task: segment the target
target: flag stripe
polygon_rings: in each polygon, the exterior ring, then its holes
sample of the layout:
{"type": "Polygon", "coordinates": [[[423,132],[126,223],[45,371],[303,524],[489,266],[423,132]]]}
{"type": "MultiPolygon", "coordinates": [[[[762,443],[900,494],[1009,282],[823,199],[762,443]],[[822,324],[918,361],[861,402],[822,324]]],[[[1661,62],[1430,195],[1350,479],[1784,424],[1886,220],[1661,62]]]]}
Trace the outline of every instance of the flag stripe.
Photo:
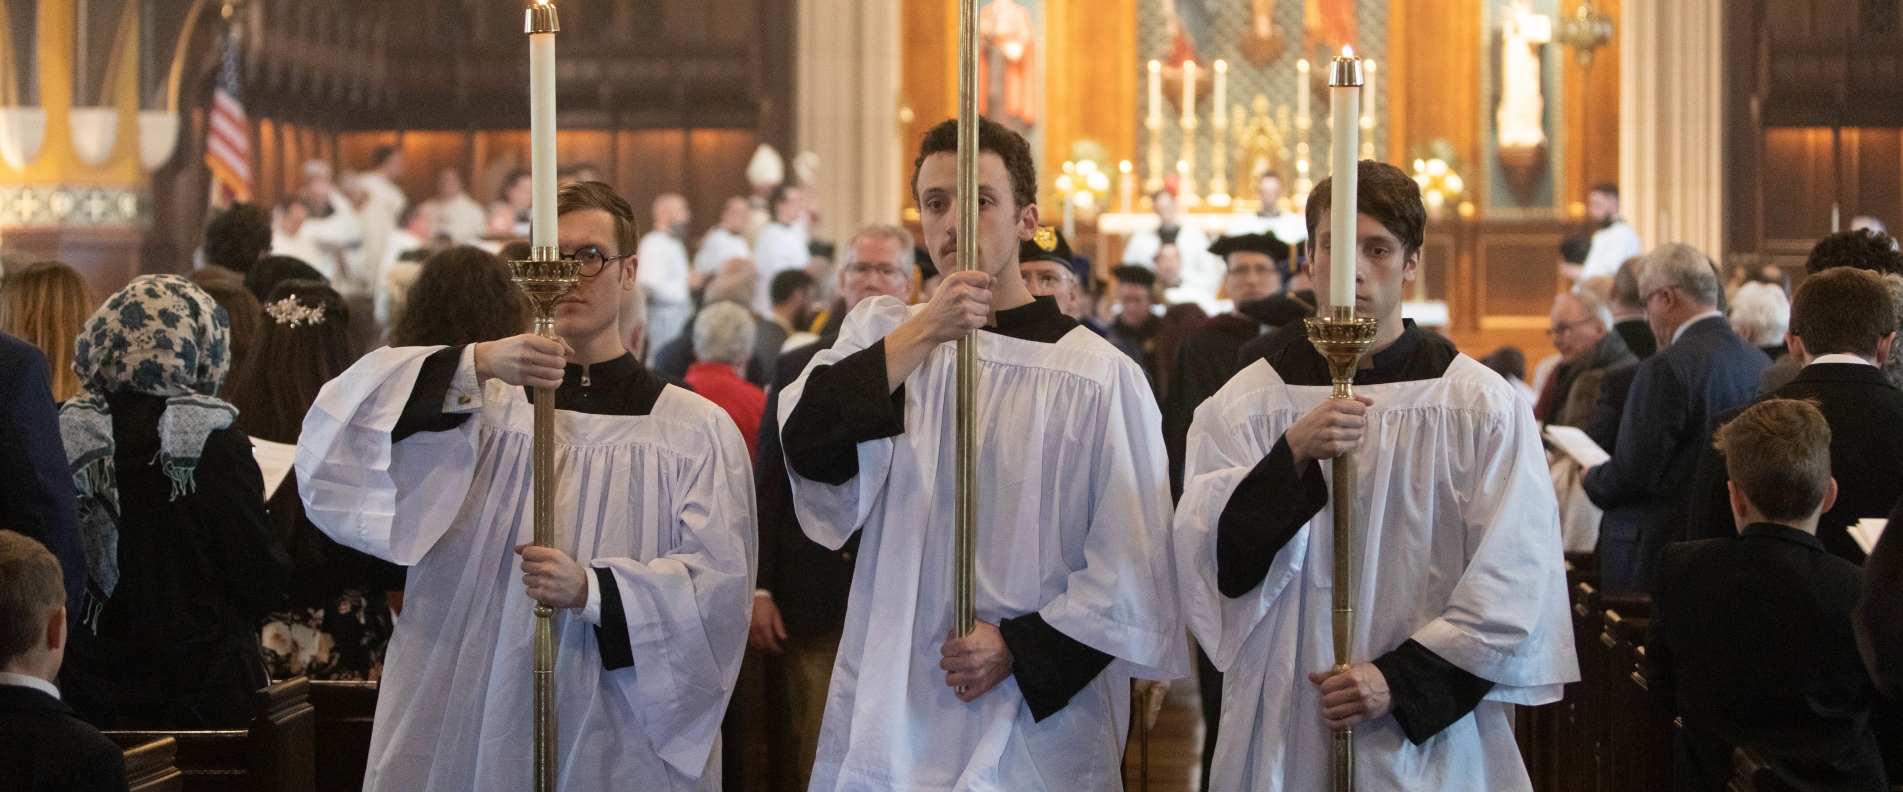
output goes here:
{"type": "Polygon", "coordinates": [[[228,36],[218,81],[214,91],[205,159],[209,168],[227,196],[240,201],[250,201],[248,121],[240,96],[240,84],[237,66],[238,52],[236,40],[228,36]]]}

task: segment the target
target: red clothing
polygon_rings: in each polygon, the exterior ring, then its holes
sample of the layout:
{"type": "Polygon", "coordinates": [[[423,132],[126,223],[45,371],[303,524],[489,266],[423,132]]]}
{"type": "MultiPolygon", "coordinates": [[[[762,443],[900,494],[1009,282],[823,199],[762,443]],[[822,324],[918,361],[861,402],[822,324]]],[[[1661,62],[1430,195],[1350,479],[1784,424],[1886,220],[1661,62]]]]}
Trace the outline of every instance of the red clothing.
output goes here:
{"type": "Polygon", "coordinates": [[[766,403],[766,394],[762,389],[742,378],[730,364],[714,362],[699,362],[691,365],[685,374],[685,381],[695,392],[711,401],[728,413],[742,433],[751,458],[757,456],[758,433],[766,403]]]}

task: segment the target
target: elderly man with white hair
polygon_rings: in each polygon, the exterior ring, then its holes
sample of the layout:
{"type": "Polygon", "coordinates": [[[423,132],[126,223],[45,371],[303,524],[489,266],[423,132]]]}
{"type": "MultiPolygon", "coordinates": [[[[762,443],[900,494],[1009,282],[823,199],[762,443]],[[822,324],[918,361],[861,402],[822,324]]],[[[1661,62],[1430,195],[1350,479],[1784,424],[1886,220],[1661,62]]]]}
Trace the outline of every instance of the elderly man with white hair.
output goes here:
{"type": "Polygon", "coordinates": [[[1612,332],[1613,320],[1609,305],[1592,290],[1558,294],[1551,314],[1548,335],[1559,354],[1559,363],[1544,385],[1535,408],[1536,417],[1544,423],[1584,428],[1598,405],[1602,383],[1608,370],[1637,364],[1637,359],[1619,335],[1612,332]]]}
{"type": "Polygon", "coordinates": [[[1754,281],[1743,284],[1732,298],[1729,321],[1733,331],[1746,341],[1758,347],[1775,360],[1786,352],[1784,337],[1789,326],[1791,309],[1789,298],[1782,287],[1771,283],[1754,281]]]}
{"type": "Polygon", "coordinates": [[[1603,590],[1618,593],[1648,591],[1660,548],[1680,536],[1688,516],[1688,493],[1700,454],[1711,442],[1711,420],[1719,413],[1747,404],[1755,395],[1762,375],[1771,365],[1766,354],[1734,333],[1718,308],[1721,291],[1716,269],[1703,253],[1687,245],[1672,242],[1644,255],[1639,277],[1641,303],[1661,349],[1638,365],[1623,414],[1612,460],[1588,471],[1583,486],[1594,504],[1605,511],[1598,546],[1603,590]]]}

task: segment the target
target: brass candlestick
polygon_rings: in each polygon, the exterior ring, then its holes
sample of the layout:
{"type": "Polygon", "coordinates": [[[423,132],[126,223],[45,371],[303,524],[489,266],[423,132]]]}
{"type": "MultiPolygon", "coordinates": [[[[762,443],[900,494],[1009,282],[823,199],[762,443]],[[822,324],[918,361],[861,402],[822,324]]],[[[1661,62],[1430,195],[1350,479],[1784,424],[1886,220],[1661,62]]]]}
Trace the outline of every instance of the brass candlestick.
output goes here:
{"type": "MultiPolygon", "coordinates": [[[[1354,452],[1340,454],[1331,463],[1334,474],[1331,494],[1333,509],[1332,641],[1335,661],[1330,673],[1338,674],[1348,671],[1352,665],[1354,617],[1354,575],[1358,559],[1355,540],[1357,479],[1354,452]]],[[[1353,380],[1360,361],[1374,342],[1379,324],[1377,319],[1354,317],[1353,307],[1335,306],[1330,317],[1305,319],[1309,340],[1328,362],[1333,388],[1332,399],[1354,399],[1353,380]]],[[[1340,727],[1333,731],[1331,747],[1332,788],[1337,792],[1351,792],[1354,788],[1354,741],[1352,727],[1340,727]]]]}
{"type": "MultiPolygon", "coordinates": [[[[534,721],[533,726],[535,789],[544,792],[554,791],[557,769],[554,667],[557,653],[552,632],[552,607],[538,603],[534,611],[537,620],[533,640],[534,721]]],[[[558,247],[534,247],[530,259],[509,262],[513,280],[534,305],[534,334],[546,338],[557,338],[554,328],[554,302],[578,282],[578,261],[560,258],[558,247]]],[[[555,490],[553,453],[555,398],[554,388],[535,389],[533,428],[533,544],[539,547],[554,547],[555,490]]]]}

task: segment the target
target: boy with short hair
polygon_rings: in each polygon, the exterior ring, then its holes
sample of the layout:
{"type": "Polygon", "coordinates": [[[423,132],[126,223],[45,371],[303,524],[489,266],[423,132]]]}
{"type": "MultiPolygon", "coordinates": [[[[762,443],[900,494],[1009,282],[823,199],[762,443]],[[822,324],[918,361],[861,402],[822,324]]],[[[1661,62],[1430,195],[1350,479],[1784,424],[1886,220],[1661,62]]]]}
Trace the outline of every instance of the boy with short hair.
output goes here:
{"type": "Polygon", "coordinates": [[[1851,617],[1862,585],[1858,567],[1829,553],[1816,535],[1820,515],[1832,506],[1838,490],[1830,466],[1831,430],[1822,413],[1809,402],[1775,398],[1752,406],[1717,431],[1715,444],[1724,453],[1737,536],[1668,545],[1661,555],[1647,655],[1648,684],[1656,702],[1683,718],[1675,747],[1674,788],[1680,790],[1724,790],[1733,773],[1733,748],[1754,747],[1768,763],[1759,776],[1776,776],[1772,789],[1886,790],[1877,741],[1866,724],[1875,692],[1858,655],[1851,617]]]}
{"type": "Polygon", "coordinates": [[[63,659],[68,629],[62,573],[58,560],[41,544],[16,532],[0,530],[0,779],[6,779],[6,788],[27,791],[69,791],[126,790],[127,784],[122,751],[63,703],[54,682],[63,659]]]}

